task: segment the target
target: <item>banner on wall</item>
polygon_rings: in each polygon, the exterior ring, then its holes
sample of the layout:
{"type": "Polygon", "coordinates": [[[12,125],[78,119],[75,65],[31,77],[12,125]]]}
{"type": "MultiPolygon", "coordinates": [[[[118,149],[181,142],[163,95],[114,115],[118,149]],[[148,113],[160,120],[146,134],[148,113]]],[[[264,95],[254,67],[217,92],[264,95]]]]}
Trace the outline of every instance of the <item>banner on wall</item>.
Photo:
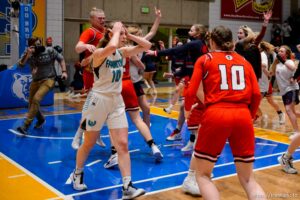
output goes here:
{"type": "MultiPolygon", "coordinates": [[[[0,57],[3,56],[10,56],[12,51],[11,46],[10,30],[14,28],[11,25],[10,16],[9,14],[11,10],[11,2],[8,0],[0,0],[0,53],[0,57]]],[[[40,37],[44,42],[46,35],[45,36],[46,26],[46,0],[28,0],[28,3],[31,4],[32,8],[31,19],[31,23],[32,35],[36,37],[40,37]]]]}
{"type": "Polygon", "coordinates": [[[273,10],[272,20],[275,21],[282,21],[282,0],[221,0],[221,18],[224,19],[230,19],[251,20],[259,20],[259,21],[263,19],[263,13],[269,10],[273,10]]]}

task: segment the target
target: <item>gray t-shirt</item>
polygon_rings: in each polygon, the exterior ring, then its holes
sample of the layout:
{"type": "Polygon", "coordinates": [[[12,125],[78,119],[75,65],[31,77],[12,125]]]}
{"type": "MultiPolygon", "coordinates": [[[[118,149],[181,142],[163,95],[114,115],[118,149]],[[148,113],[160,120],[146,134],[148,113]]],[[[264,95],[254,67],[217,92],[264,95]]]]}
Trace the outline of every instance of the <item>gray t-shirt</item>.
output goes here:
{"type": "Polygon", "coordinates": [[[29,65],[30,63],[31,68],[33,81],[37,81],[49,78],[53,78],[56,76],[55,67],[55,61],[56,59],[59,63],[62,59],[63,61],[63,56],[56,51],[53,47],[46,47],[45,51],[37,55],[32,55],[28,60],[29,65]]]}

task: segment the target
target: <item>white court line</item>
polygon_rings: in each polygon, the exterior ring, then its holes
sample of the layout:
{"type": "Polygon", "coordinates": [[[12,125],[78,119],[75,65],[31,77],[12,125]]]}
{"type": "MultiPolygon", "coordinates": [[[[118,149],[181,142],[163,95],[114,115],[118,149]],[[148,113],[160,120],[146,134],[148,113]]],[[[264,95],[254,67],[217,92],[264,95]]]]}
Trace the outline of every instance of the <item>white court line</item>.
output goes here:
{"type": "Polygon", "coordinates": [[[51,161],[53,162],[48,162],[49,165],[53,164],[57,164],[63,162],[61,161],[51,161]]]}
{"type": "Polygon", "coordinates": [[[65,199],[65,195],[47,183],[41,179],[37,176],[32,173],[22,166],[20,165],[16,162],[5,155],[1,152],[0,151],[0,156],[2,156],[3,157],[13,165],[18,168],[22,171],[24,172],[32,178],[38,182],[46,188],[54,193],[61,198],[65,199]]]}
{"type": "MultiPolygon", "coordinates": [[[[43,115],[46,116],[53,116],[68,115],[77,114],[81,114],[81,112],[76,112],[72,113],[66,113],[54,114],[50,115],[52,114],[43,115]]],[[[1,121],[13,120],[18,119],[24,119],[24,117],[15,117],[15,118],[1,119],[0,120],[1,121]]],[[[25,112],[24,114],[26,114],[25,112]]]]}
{"type": "MultiPolygon", "coordinates": [[[[142,183],[150,181],[155,181],[161,179],[177,176],[188,173],[188,171],[181,171],[183,172],[179,172],[171,174],[155,177],[141,180],[132,182],[135,184],[142,183]]],[[[119,185],[104,187],[106,188],[100,188],[83,192],[75,193],[66,196],[68,197],[79,196],[95,192],[117,188],[122,186],[122,184],[119,184],[119,185]]],[[[280,155],[285,152],[279,152],[281,153],[272,154],[264,156],[257,157],[254,159],[258,160],[264,158],[280,155]]],[[[228,163],[218,165],[215,165],[215,168],[217,168],[229,165],[233,165],[234,163],[235,162],[232,162],[228,163]]],[[[256,169],[253,171],[258,171],[264,169],[266,169],[272,167],[277,166],[280,164],[277,164],[273,165],[256,169]]],[[[234,176],[236,173],[228,175],[224,176],[222,176],[217,178],[213,178],[213,180],[216,180],[232,176],[234,176]]],[[[57,198],[53,198],[50,200],[56,200],[60,198],[58,197],[57,198]]],[[[171,190],[168,188],[166,189],[164,189],[164,191],[171,190]]],[[[300,160],[300,159],[295,161],[293,162],[299,162],[300,160]]],[[[179,186],[175,186],[171,188],[181,187],[179,186]]],[[[300,149],[295,150],[298,151],[300,151],[300,149]]]]}
{"type": "Polygon", "coordinates": [[[265,143],[256,143],[257,145],[270,146],[279,146],[277,144],[273,144],[265,143]]]}
{"type": "MultiPolygon", "coordinates": [[[[75,137],[54,137],[42,136],[26,135],[22,134],[17,131],[12,129],[8,129],[8,131],[16,135],[23,137],[34,138],[41,139],[45,139],[60,140],[71,140],[75,137]]],[[[128,135],[138,132],[138,130],[133,130],[135,131],[130,131],[129,130],[128,135]]],[[[108,135],[110,134],[101,136],[101,138],[106,138],[111,137],[108,135]]]]}
{"type": "Polygon", "coordinates": [[[90,163],[85,165],[85,166],[89,167],[93,165],[102,161],[103,160],[97,159],[99,160],[96,160],[90,163]]]}
{"type": "MultiPolygon", "coordinates": [[[[163,189],[150,192],[147,192],[145,195],[145,196],[158,193],[167,191],[180,188],[183,186],[181,185],[177,185],[179,186],[175,186],[168,188],[163,189]]],[[[231,173],[233,174],[224,175],[226,176],[221,176],[216,178],[212,178],[212,180],[219,180],[235,176],[236,175],[238,174],[236,173],[231,173]]],[[[253,170],[254,172],[259,171],[266,169],[272,168],[281,165],[279,164],[276,164],[272,165],[256,169],[253,170]]],[[[299,160],[294,161],[294,163],[299,162],[300,162],[300,158],[299,160]]]]}
{"type": "Polygon", "coordinates": [[[183,146],[183,144],[177,143],[179,144],[174,143],[176,144],[167,144],[162,146],[166,147],[179,146],[183,146]]]}
{"type": "Polygon", "coordinates": [[[129,153],[137,152],[141,150],[139,149],[133,149],[135,150],[130,150],[129,153]]]}
{"type": "Polygon", "coordinates": [[[9,176],[8,178],[12,179],[13,178],[17,178],[22,177],[27,175],[25,174],[21,174],[17,175],[9,176]]]}

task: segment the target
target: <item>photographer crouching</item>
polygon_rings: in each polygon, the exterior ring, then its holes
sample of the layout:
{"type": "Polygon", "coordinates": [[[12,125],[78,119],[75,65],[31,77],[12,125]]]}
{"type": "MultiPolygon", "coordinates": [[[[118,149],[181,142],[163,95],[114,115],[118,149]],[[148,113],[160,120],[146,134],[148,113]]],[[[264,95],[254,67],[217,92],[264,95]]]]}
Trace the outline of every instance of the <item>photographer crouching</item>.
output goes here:
{"type": "Polygon", "coordinates": [[[47,93],[54,88],[56,75],[55,68],[54,64],[56,59],[58,61],[61,67],[62,71],[62,78],[67,80],[67,74],[65,62],[63,56],[59,53],[52,47],[46,47],[42,46],[40,38],[33,38],[28,39],[28,48],[26,49],[18,63],[22,68],[27,62],[30,66],[32,75],[32,81],[30,86],[29,99],[29,110],[26,118],[22,126],[18,127],[17,131],[23,134],[27,134],[27,132],[31,124],[35,117],[38,118],[34,128],[42,128],[42,126],[45,122],[45,118],[42,114],[40,110],[40,103],[47,93]]]}

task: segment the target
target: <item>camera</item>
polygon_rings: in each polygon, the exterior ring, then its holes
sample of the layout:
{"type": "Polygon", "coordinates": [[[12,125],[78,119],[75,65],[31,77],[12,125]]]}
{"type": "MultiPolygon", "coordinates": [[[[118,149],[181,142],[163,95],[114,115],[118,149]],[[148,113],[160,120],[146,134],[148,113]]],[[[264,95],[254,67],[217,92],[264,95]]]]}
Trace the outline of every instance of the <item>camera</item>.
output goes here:
{"type": "Polygon", "coordinates": [[[35,52],[34,50],[34,54],[39,54],[45,51],[45,47],[41,45],[35,45],[34,48],[35,52]]]}
{"type": "Polygon", "coordinates": [[[62,53],[63,50],[62,47],[61,47],[58,45],[57,45],[53,47],[58,53],[62,53]]]}

